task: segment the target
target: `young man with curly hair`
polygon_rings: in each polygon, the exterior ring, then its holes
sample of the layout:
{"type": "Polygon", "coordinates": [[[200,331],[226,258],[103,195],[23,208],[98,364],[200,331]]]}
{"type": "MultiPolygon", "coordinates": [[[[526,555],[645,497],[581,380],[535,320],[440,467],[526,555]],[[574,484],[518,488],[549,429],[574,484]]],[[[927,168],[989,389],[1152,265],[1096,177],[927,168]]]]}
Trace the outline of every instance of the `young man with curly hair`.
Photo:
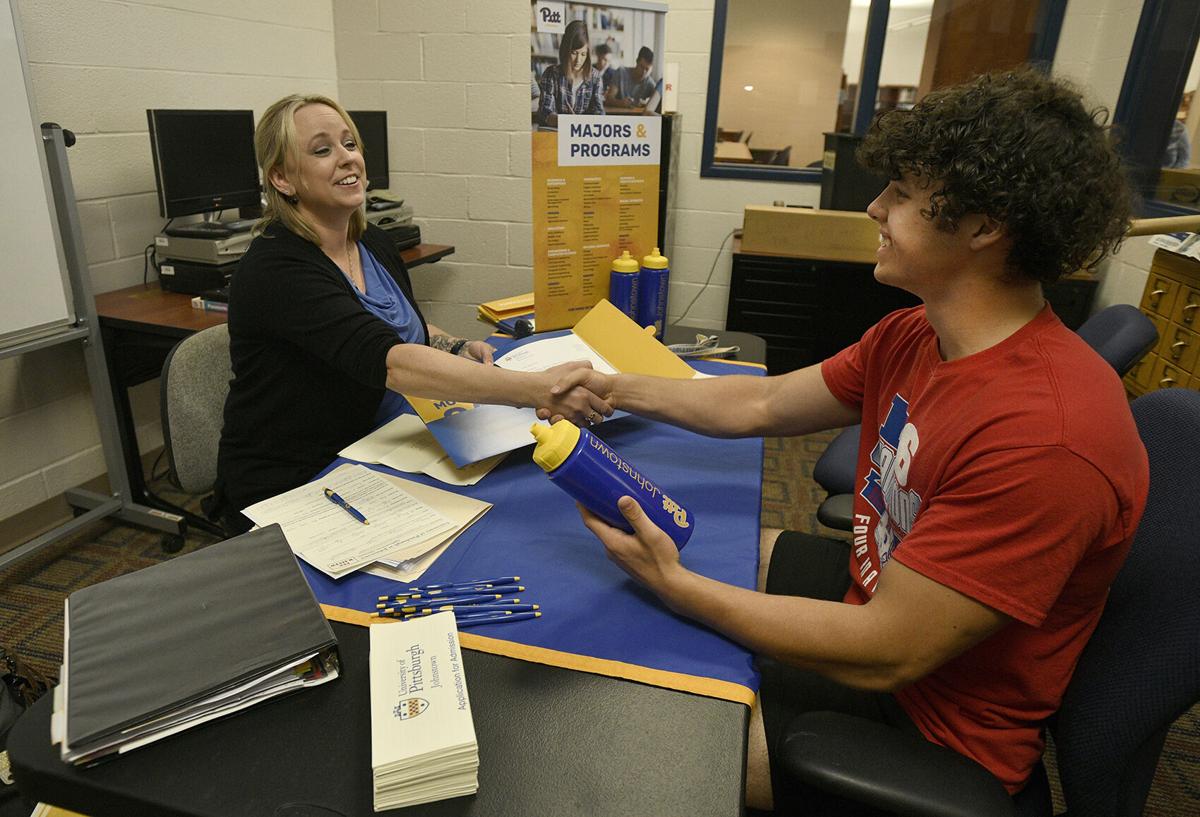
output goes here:
{"type": "Polygon", "coordinates": [[[610,557],[672,609],[715,628],[765,657],[760,701],[751,718],[746,802],[769,809],[772,795],[769,760],[788,721],[801,711],[840,710],[915,731],[980,763],[1014,792],[1022,788],[1042,752],[1041,723],[1058,707],[1078,657],[1101,613],[1109,586],[1125,558],[1145,502],[1148,466],[1119,378],[1045,303],[1041,284],[1095,263],[1117,246],[1128,223],[1129,193],[1099,113],[1086,110],[1077,92],[1034,71],[984,76],[964,85],[931,93],[909,111],[890,111],[876,122],[860,150],[861,161],[891,178],[867,212],[879,225],[876,279],[918,295],[924,305],[888,315],[852,346],[820,364],[777,377],[674,381],[580,370],[559,383],[564,388],[583,383],[617,407],[716,436],[798,435],[862,422],[852,544],[792,532],[764,531],[759,593],[717,582],[683,568],[674,544],[626,497],[620,506],[635,532],[626,535],[583,510],[585,524],[603,541],[610,557]]]}

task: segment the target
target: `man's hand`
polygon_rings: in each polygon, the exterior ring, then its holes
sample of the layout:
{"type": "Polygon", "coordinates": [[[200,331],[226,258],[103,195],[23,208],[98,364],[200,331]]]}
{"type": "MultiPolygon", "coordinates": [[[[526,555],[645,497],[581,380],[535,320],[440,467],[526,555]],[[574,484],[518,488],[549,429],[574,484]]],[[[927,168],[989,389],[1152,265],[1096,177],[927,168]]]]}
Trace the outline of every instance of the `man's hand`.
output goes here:
{"type": "MultiPolygon", "coordinates": [[[[612,414],[613,408],[605,398],[574,382],[583,373],[592,372],[589,361],[573,361],[549,368],[537,374],[542,383],[539,400],[535,406],[539,419],[550,419],[552,423],[564,418],[579,426],[586,427],[600,422],[612,414]],[[563,383],[569,384],[565,389],[563,383]]],[[[585,375],[581,380],[587,382],[585,375]]]]}
{"type": "MultiPolygon", "coordinates": [[[[548,369],[547,372],[555,372],[561,375],[549,391],[554,396],[569,394],[576,390],[583,389],[603,401],[608,407],[607,411],[602,412],[603,417],[610,416],[616,406],[613,400],[613,389],[614,377],[591,369],[590,364],[569,363],[548,369]]],[[[548,408],[539,407],[537,413],[538,419],[548,420],[552,423],[562,418],[562,414],[556,414],[548,408]]],[[[595,417],[592,422],[598,422],[603,418],[595,417]]]]}
{"type": "Polygon", "coordinates": [[[493,363],[495,349],[489,344],[484,341],[472,340],[463,346],[458,354],[463,357],[488,365],[493,363]]]}
{"type": "Polygon", "coordinates": [[[608,557],[638,582],[656,593],[670,606],[671,583],[687,573],[680,563],[679,552],[671,538],[648,518],[642,508],[632,497],[624,496],[618,502],[618,508],[635,532],[630,534],[611,526],[582,506],[578,506],[584,523],[604,544],[608,557]]]}

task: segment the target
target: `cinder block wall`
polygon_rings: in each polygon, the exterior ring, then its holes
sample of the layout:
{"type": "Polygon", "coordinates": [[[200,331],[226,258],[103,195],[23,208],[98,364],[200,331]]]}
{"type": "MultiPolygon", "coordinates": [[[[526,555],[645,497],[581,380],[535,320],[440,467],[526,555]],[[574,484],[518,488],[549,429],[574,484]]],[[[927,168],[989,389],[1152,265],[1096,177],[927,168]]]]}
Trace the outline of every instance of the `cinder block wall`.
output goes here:
{"type": "MultiPolygon", "coordinates": [[[[300,87],[336,95],[337,83],[333,18],[330,0],[173,0],[130,2],[103,0],[20,0],[17,5],[31,77],[36,121],[54,121],[75,132],[79,142],[68,151],[92,279],[98,293],[142,282],[142,250],[165,223],[158,214],[145,110],[149,108],[247,108],[259,113],[273,100],[300,87]]],[[[105,472],[80,346],[70,344],[0,361],[0,521],[58,495],[64,490],[105,472]]],[[[133,390],[135,417],[143,452],[161,445],[156,380],[133,390]]]]}

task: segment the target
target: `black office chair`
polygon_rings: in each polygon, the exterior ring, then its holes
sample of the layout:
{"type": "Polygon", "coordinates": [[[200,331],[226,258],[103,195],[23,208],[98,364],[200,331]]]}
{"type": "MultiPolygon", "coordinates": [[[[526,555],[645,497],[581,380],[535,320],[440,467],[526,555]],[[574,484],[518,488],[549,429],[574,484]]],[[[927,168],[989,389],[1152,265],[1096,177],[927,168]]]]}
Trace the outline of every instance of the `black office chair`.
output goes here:
{"type": "MultiPolygon", "coordinates": [[[[1135,307],[1119,303],[1093,314],[1076,331],[1120,376],[1124,376],[1157,342],[1158,334],[1153,322],[1135,307]]],[[[828,527],[841,530],[850,530],[855,489],[855,472],[861,433],[861,424],[844,428],[821,455],[814,467],[813,478],[829,494],[817,511],[818,522],[828,527]]]]}
{"type": "MultiPolygon", "coordinates": [[[[1200,609],[1194,590],[1200,583],[1200,504],[1194,500],[1200,489],[1200,392],[1170,388],[1139,397],[1131,407],[1150,460],[1150,485],[1147,505],[1128,558],[1114,582],[1100,623],[1084,650],[1058,712],[1045,724],[1054,740],[1063,795],[1071,817],[1133,817],[1141,814],[1170,724],[1200,699],[1200,609]]],[[[955,752],[884,725],[831,712],[812,712],[798,717],[787,727],[779,759],[789,778],[849,800],[909,817],[1048,817],[1052,810],[1045,768],[1039,764],[1025,789],[1012,798],[985,769],[955,752]]]]}

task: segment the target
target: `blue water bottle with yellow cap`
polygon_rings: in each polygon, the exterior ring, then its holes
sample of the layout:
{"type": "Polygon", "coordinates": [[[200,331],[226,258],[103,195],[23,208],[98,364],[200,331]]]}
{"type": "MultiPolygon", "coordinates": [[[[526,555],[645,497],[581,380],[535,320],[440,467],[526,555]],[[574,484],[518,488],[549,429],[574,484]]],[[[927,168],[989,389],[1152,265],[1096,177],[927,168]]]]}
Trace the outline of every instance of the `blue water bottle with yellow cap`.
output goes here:
{"type": "Polygon", "coordinates": [[[659,252],[659,248],[655,247],[652,253],[643,257],[639,275],[638,324],[644,326],[654,325],[656,339],[662,340],[666,321],[669,273],[669,260],[659,252]]]}
{"type": "Polygon", "coordinates": [[[640,278],[638,261],[630,255],[629,251],[625,250],[620,257],[613,260],[611,267],[608,300],[622,312],[636,322],[638,321],[639,291],[640,278]]]}
{"type": "Polygon", "coordinates": [[[686,544],[694,528],[694,517],[637,469],[627,462],[601,439],[563,419],[550,426],[535,422],[530,429],[537,442],[532,459],[546,471],[553,482],[590,511],[613,526],[628,532],[633,532],[617,506],[618,499],[627,495],[635,499],[649,518],[671,538],[680,550],[686,544]]]}

